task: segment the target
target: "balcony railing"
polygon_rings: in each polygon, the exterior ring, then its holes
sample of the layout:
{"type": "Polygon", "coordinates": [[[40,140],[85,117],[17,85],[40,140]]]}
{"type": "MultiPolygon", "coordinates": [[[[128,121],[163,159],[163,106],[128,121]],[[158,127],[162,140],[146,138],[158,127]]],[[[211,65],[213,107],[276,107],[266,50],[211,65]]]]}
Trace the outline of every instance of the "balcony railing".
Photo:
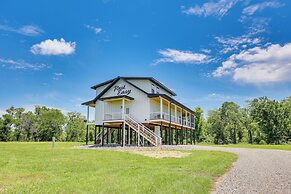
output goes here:
{"type": "MultiPolygon", "coordinates": [[[[190,122],[183,117],[182,119],[181,116],[176,117],[173,115],[171,115],[171,122],[177,124],[184,125],[182,126],[194,127],[194,123],[192,122],[190,122]]],[[[119,120],[123,120],[122,113],[120,112],[112,112],[108,113],[104,113],[104,120],[106,121],[119,120]]],[[[151,112],[150,115],[150,120],[159,120],[161,119],[166,121],[170,121],[170,115],[167,113],[163,112],[162,115],[162,119],[161,117],[161,113],[159,112],[151,112]]]]}
{"type": "Polygon", "coordinates": [[[111,113],[104,113],[104,120],[108,121],[113,120],[122,120],[122,113],[120,112],[115,112],[111,113]]]}
{"type": "Polygon", "coordinates": [[[150,115],[150,119],[153,120],[157,120],[162,118],[163,120],[167,120],[168,122],[169,118],[169,114],[168,113],[164,113],[163,111],[162,115],[162,117],[160,112],[151,112],[150,115]]]}
{"type": "MultiPolygon", "coordinates": [[[[173,115],[171,115],[171,122],[174,123],[190,127],[194,127],[194,124],[188,121],[184,118],[182,119],[180,116],[176,117],[173,115]]],[[[151,112],[150,115],[150,120],[158,120],[162,119],[163,120],[170,121],[170,116],[169,114],[164,112],[163,111],[162,116],[161,118],[161,113],[159,112],[151,112]]]]}

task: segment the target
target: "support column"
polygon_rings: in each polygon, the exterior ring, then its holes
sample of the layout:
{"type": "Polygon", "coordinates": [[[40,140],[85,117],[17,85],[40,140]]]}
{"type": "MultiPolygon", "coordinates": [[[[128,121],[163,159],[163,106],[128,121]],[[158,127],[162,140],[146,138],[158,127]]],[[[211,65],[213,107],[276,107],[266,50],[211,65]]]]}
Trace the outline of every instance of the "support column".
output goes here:
{"type": "Polygon", "coordinates": [[[88,145],[88,137],[89,133],[88,135],[89,131],[89,125],[87,123],[86,130],[86,145],[88,145]]]}
{"type": "Polygon", "coordinates": [[[183,130],[183,126],[181,129],[181,143],[183,146],[183,139],[184,139],[183,135],[184,131],[183,130]]]}
{"type": "Polygon", "coordinates": [[[97,136],[96,132],[97,134],[97,125],[95,125],[94,132],[94,144],[96,144],[97,139],[96,134],[97,136]]]}
{"type": "Polygon", "coordinates": [[[163,119],[163,100],[161,96],[160,99],[160,119],[163,119]]]}
{"type": "Polygon", "coordinates": [[[181,116],[181,123],[179,124],[183,125],[183,114],[182,116],[183,112],[182,114],[183,110],[181,107],[180,118],[181,116]]]}
{"type": "Polygon", "coordinates": [[[125,113],[125,101],[123,97],[122,100],[122,119],[126,118],[124,117],[125,113]]]}
{"type": "Polygon", "coordinates": [[[128,127],[127,135],[128,137],[128,142],[127,142],[129,146],[131,143],[131,138],[130,127],[128,127]]]}
{"type": "Polygon", "coordinates": [[[167,146],[168,142],[168,136],[167,138],[168,134],[167,127],[165,127],[165,143],[167,146]]]}
{"type": "Polygon", "coordinates": [[[176,124],[178,120],[177,119],[177,106],[175,104],[175,117],[174,121],[176,124]]]}
{"type": "Polygon", "coordinates": [[[161,142],[163,145],[163,141],[162,128],[162,123],[161,121],[160,128],[160,137],[162,138],[162,142],[161,142]]]}
{"type": "Polygon", "coordinates": [[[192,120],[193,116],[191,113],[190,120],[190,127],[191,125],[190,132],[190,142],[191,146],[193,142],[193,129],[192,125],[193,119],[192,120]]]}
{"type": "Polygon", "coordinates": [[[175,140],[177,146],[178,144],[178,130],[176,126],[175,131],[175,140]]]}
{"type": "Polygon", "coordinates": [[[172,120],[172,114],[171,107],[171,103],[170,101],[169,107],[170,113],[169,111],[170,115],[169,113],[170,118],[169,121],[170,119],[169,128],[169,145],[172,145],[172,138],[173,140],[172,133],[172,126],[171,128],[172,120]]]}
{"type": "Polygon", "coordinates": [[[125,122],[123,122],[123,127],[122,125],[123,130],[122,141],[122,146],[125,146],[125,122]]]}
{"type": "Polygon", "coordinates": [[[196,128],[195,121],[195,117],[193,114],[193,121],[194,135],[194,146],[196,143],[196,128]]]}
{"type": "Polygon", "coordinates": [[[86,130],[86,145],[88,145],[88,141],[89,133],[88,135],[89,131],[89,125],[88,127],[89,119],[89,106],[87,106],[87,118],[86,125],[87,123],[86,130]]]}
{"type": "Polygon", "coordinates": [[[187,127],[185,131],[186,143],[185,143],[187,146],[188,142],[188,137],[189,139],[188,133],[188,129],[187,127]]]}
{"type": "Polygon", "coordinates": [[[103,122],[102,131],[102,136],[101,143],[102,141],[102,146],[104,146],[104,124],[103,122]]]}
{"type": "Polygon", "coordinates": [[[117,144],[120,144],[120,126],[117,130],[117,144]]]}
{"type": "Polygon", "coordinates": [[[137,142],[138,140],[137,145],[140,146],[140,130],[139,132],[140,128],[141,127],[138,127],[138,131],[137,135],[138,137],[137,142]]]}
{"type": "Polygon", "coordinates": [[[110,143],[109,142],[109,138],[110,128],[107,127],[106,130],[107,131],[106,135],[107,133],[106,138],[106,144],[110,143]]]}

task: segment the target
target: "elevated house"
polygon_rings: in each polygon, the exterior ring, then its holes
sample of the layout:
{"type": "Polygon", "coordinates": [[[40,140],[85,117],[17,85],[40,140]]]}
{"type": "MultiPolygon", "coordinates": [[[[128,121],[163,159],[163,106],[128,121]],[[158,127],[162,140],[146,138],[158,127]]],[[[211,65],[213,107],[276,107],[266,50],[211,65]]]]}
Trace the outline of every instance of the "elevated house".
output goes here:
{"type": "Polygon", "coordinates": [[[86,142],[88,145],[88,129],[90,125],[94,125],[94,140],[95,144],[114,144],[123,146],[128,145],[138,145],[136,146],[151,145],[158,146],[162,144],[183,144],[192,143],[194,130],[194,118],[192,110],[174,99],[175,93],[157,80],[151,77],[118,77],[91,87],[96,93],[94,99],[83,103],[88,109],[86,125],[87,124],[86,142]],[[90,122],[89,108],[95,109],[95,120],[90,122]]]}

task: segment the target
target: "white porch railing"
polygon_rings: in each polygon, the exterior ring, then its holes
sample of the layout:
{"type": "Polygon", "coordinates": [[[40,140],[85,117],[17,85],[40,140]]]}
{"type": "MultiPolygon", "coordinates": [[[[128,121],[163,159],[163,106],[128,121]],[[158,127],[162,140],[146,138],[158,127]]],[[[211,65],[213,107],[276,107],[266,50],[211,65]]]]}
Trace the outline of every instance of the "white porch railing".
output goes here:
{"type": "MultiPolygon", "coordinates": [[[[171,115],[171,122],[174,123],[179,124],[184,126],[193,127],[194,125],[194,124],[186,120],[185,117],[181,118],[180,116],[175,117],[174,115],[171,115]]],[[[170,116],[169,114],[164,112],[163,111],[162,116],[161,118],[161,113],[159,112],[151,112],[150,115],[150,120],[158,120],[162,119],[163,120],[170,121],[170,116]]]]}
{"type": "Polygon", "coordinates": [[[159,112],[151,112],[150,115],[150,119],[153,120],[157,120],[163,118],[161,119],[169,121],[170,119],[168,118],[170,118],[168,113],[163,112],[161,117],[161,113],[159,112]]]}
{"type": "Polygon", "coordinates": [[[104,113],[104,120],[108,121],[113,120],[122,120],[123,119],[122,114],[121,112],[112,112],[110,113],[104,113]]]}

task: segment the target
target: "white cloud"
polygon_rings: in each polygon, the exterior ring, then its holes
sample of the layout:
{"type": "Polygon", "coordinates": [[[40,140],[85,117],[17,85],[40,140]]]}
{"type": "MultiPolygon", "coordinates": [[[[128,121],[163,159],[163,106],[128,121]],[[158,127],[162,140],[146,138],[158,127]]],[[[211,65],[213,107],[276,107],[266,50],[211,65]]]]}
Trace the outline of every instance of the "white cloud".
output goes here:
{"type": "Polygon", "coordinates": [[[91,30],[92,30],[97,34],[101,33],[103,30],[102,28],[97,27],[89,25],[84,25],[85,27],[91,30]]]}
{"type": "Polygon", "coordinates": [[[288,43],[281,47],[279,44],[271,44],[265,48],[257,47],[243,51],[238,54],[231,55],[226,61],[222,62],[222,66],[219,67],[211,74],[215,77],[220,77],[228,75],[231,76],[234,81],[255,84],[261,84],[283,82],[287,82],[291,81],[291,43],[288,43]]]}
{"type": "Polygon", "coordinates": [[[159,54],[163,57],[156,60],[153,65],[158,65],[158,64],[170,62],[171,63],[175,63],[194,64],[203,64],[211,62],[213,59],[209,56],[205,54],[198,53],[194,53],[190,51],[182,51],[168,48],[164,50],[159,50],[159,54]]]}
{"type": "MultiPolygon", "coordinates": [[[[230,52],[234,52],[235,51],[244,49],[249,48],[260,45],[266,40],[258,35],[260,34],[267,31],[266,29],[269,23],[270,19],[266,18],[249,18],[251,23],[246,33],[242,35],[238,36],[218,36],[214,37],[217,42],[219,43],[220,47],[220,54],[226,54],[230,52]]],[[[246,22],[246,20],[245,20],[241,22],[246,22]]]]}
{"type": "Polygon", "coordinates": [[[54,75],[57,76],[62,76],[63,74],[64,73],[59,73],[55,72],[54,75]]]}
{"type": "Polygon", "coordinates": [[[182,7],[182,12],[189,15],[194,15],[207,17],[208,16],[215,16],[221,18],[228,13],[228,12],[236,3],[240,1],[241,0],[219,0],[216,2],[212,2],[214,1],[204,3],[202,6],[196,5],[194,7],[190,7],[188,8],[182,7]]]}
{"type": "Polygon", "coordinates": [[[50,67],[49,66],[45,64],[35,64],[26,62],[23,60],[17,60],[1,58],[0,56],[0,64],[2,67],[6,67],[10,69],[21,69],[25,70],[27,69],[36,70],[40,70],[46,68],[50,67]]]}
{"type": "Polygon", "coordinates": [[[59,80],[62,75],[63,77],[63,73],[59,72],[60,73],[56,72],[55,71],[53,79],[55,80],[59,80]]]}
{"type": "Polygon", "coordinates": [[[255,14],[256,12],[264,10],[266,8],[278,8],[283,6],[284,5],[276,1],[265,1],[265,2],[254,4],[244,8],[242,12],[245,15],[250,15],[248,16],[255,14]]]}
{"type": "Polygon", "coordinates": [[[40,28],[38,26],[32,25],[25,25],[21,27],[17,28],[5,25],[1,25],[0,23],[0,30],[9,31],[7,32],[12,32],[20,34],[27,36],[36,36],[42,33],[44,33],[44,31],[40,28]]]}
{"type": "Polygon", "coordinates": [[[267,31],[267,28],[269,24],[270,20],[270,18],[251,18],[251,22],[252,22],[250,26],[248,28],[248,35],[250,36],[259,34],[267,31]]]}
{"type": "Polygon", "coordinates": [[[200,50],[202,51],[200,52],[203,52],[207,54],[210,54],[212,51],[209,49],[204,48],[200,50]]]}
{"type": "Polygon", "coordinates": [[[75,42],[66,42],[62,37],[60,40],[54,39],[52,40],[48,39],[32,46],[30,51],[34,54],[37,55],[37,54],[44,55],[69,55],[74,53],[75,52],[76,44],[75,42]]]}
{"type": "Polygon", "coordinates": [[[237,50],[242,48],[246,48],[247,46],[251,46],[256,45],[262,42],[263,41],[259,38],[252,38],[248,36],[250,35],[241,35],[243,36],[233,37],[215,37],[216,41],[221,44],[223,48],[220,51],[221,54],[225,54],[229,52],[237,50]]]}

